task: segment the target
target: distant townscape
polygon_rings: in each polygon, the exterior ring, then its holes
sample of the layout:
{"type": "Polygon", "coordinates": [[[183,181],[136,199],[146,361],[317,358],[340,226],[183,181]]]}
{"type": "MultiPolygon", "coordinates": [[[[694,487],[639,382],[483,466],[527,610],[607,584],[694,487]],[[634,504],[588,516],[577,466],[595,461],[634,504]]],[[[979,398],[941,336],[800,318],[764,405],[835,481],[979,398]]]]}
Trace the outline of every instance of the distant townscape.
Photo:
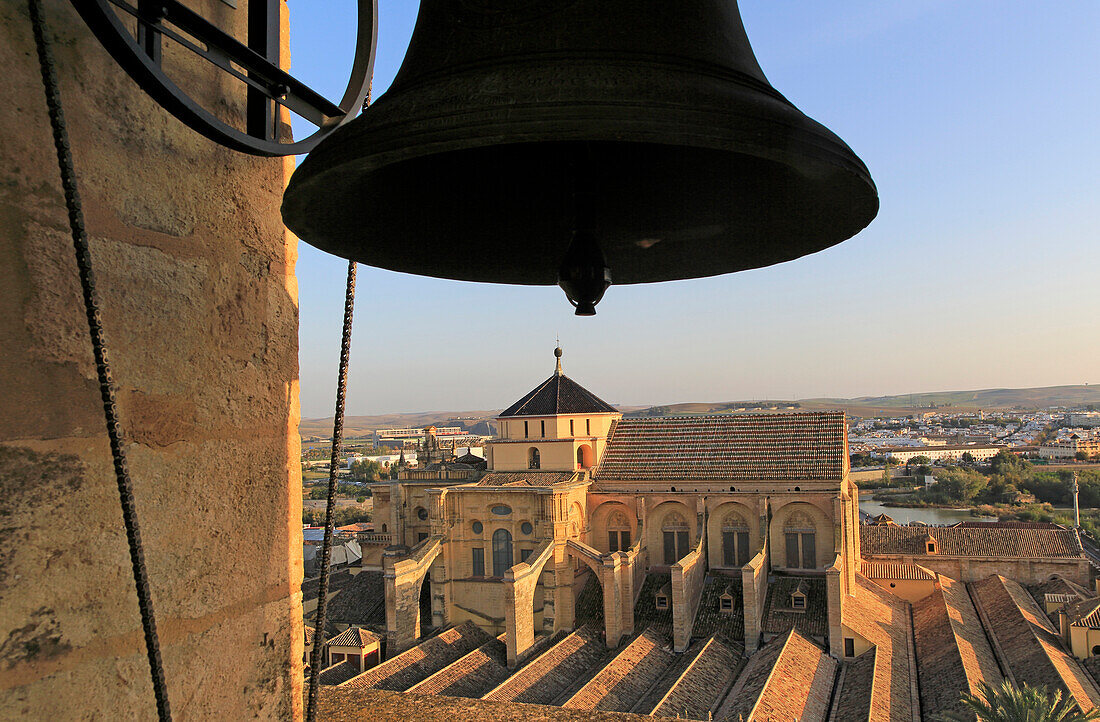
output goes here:
{"type": "Polygon", "coordinates": [[[315,624],[323,531],[314,509],[326,490],[332,449],[319,433],[303,444],[306,650],[323,643],[321,680],[336,696],[381,691],[420,695],[424,706],[446,716],[450,699],[532,703],[585,713],[604,711],[698,720],[917,720],[962,710],[962,696],[1005,681],[1054,688],[1081,711],[1100,707],[1100,598],[1097,585],[1100,490],[1100,414],[1091,404],[1040,409],[896,406],[881,397],[870,415],[827,402],[741,402],[623,409],[607,403],[563,373],[559,348],[553,374],[505,410],[481,415],[361,428],[339,456],[335,473],[342,502],[331,559],[331,594],[322,642],[315,624]]]}

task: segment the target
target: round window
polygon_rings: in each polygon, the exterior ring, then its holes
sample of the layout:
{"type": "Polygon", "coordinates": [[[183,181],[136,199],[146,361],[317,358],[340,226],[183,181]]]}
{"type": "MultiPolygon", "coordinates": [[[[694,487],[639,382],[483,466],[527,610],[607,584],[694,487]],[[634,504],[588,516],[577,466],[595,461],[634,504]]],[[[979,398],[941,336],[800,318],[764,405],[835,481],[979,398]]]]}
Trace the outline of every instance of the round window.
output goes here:
{"type": "Polygon", "coordinates": [[[521,526],[521,532],[525,535],[529,535],[533,533],[533,525],[529,522],[523,522],[521,526]]]}
{"type": "Polygon", "coordinates": [[[498,505],[491,508],[492,513],[503,516],[511,514],[512,512],[511,508],[505,505],[498,505]]]}
{"type": "Polygon", "coordinates": [[[483,524],[479,521],[474,521],[472,524],[472,529],[475,534],[481,534],[483,531],[483,524]]]}
{"type": "Polygon", "coordinates": [[[417,518],[423,521],[428,519],[428,511],[422,507],[418,507],[416,511],[417,518]]]}

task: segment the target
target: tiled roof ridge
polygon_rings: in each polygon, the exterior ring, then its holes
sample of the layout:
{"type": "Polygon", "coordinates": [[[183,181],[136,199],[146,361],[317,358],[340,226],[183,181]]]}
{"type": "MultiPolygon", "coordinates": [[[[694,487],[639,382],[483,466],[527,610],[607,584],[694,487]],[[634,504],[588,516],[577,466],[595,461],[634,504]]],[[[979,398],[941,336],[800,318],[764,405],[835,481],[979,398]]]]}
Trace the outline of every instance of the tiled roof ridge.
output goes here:
{"type": "Polygon", "coordinates": [[[519,416],[550,416],[562,414],[605,413],[618,413],[617,409],[566,375],[555,373],[499,414],[497,418],[507,418],[519,416]],[[536,400],[543,402],[552,402],[552,408],[529,409],[536,400]],[[571,395],[577,397],[571,400],[578,405],[574,408],[568,408],[571,395]],[[553,393],[553,399],[545,398],[549,393],[553,393]],[[552,390],[547,388],[549,384],[553,384],[552,390]]]}
{"type": "Polygon", "coordinates": [[[379,636],[368,630],[356,626],[352,626],[326,642],[327,646],[357,646],[362,649],[367,645],[379,640],[379,636]]]}

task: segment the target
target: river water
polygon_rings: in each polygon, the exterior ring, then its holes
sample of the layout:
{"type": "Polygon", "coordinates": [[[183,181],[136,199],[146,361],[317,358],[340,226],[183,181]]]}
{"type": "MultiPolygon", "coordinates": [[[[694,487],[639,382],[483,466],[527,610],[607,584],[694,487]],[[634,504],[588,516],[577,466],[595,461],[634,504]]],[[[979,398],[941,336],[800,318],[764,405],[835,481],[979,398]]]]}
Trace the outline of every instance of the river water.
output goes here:
{"type": "Polygon", "coordinates": [[[995,520],[991,517],[972,517],[968,509],[921,508],[889,507],[861,494],[860,505],[861,511],[873,516],[884,513],[893,518],[896,523],[904,525],[912,521],[919,521],[934,525],[949,525],[960,521],[977,520],[995,520]]]}

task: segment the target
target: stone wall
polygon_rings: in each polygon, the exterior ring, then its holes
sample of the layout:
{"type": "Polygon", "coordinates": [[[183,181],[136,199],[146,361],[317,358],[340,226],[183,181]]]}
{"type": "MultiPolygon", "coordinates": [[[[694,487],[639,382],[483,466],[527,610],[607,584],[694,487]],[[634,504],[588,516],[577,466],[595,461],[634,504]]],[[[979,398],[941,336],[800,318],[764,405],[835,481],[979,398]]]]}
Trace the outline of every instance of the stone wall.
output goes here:
{"type": "Polygon", "coordinates": [[[741,571],[742,583],[744,624],[744,637],[746,652],[750,653],[759,647],[767,589],[767,579],[769,571],[769,550],[766,538],[762,549],[741,571]]]}
{"type": "MultiPolygon", "coordinates": [[[[301,714],[301,510],[298,424],[296,242],[283,228],[278,210],[291,161],[252,158],[217,146],[179,123],[143,94],[90,34],[67,1],[46,0],[45,8],[58,69],[98,283],[173,711],[178,719],[293,719],[301,714]]],[[[0,175],[0,379],[0,610],[0,719],[150,719],[154,706],[128,553],[68,226],[27,9],[23,0],[0,0],[0,90],[0,175]]],[[[169,45],[164,63],[226,118],[243,119],[244,94],[239,83],[169,45]]],[[[242,38],[246,11],[216,0],[202,0],[191,5],[242,38]]]]}
{"type": "Polygon", "coordinates": [[[700,517],[698,524],[697,541],[695,547],[671,568],[671,579],[673,603],[673,630],[675,651],[680,652],[686,651],[690,640],[695,614],[702,590],[707,570],[705,521],[700,517]]]}
{"type": "Polygon", "coordinates": [[[1038,584],[1049,579],[1051,575],[1058,574],[1088,588],[1092,588],[1088,561],[1083,558],[1047,559],[1019,559],[988,557],[947,557],[935,555],[864,555],[864,560],[873,561],[915,563],[956,580],[967,582],[975,582],[998,574],[1024,585],[1038,584]]]}

